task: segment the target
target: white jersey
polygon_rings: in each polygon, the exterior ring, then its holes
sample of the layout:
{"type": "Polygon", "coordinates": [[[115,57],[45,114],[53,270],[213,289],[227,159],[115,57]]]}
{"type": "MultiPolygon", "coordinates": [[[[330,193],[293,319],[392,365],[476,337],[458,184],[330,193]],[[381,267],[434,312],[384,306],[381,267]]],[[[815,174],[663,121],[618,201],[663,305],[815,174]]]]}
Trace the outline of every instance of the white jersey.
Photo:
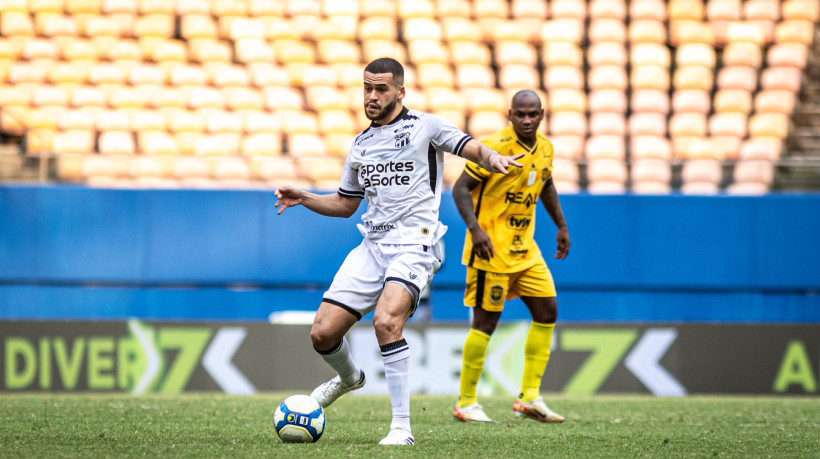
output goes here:
{"type": "Polygon", "coordinates": [[[443,235],[448,227],[439,222],[439,210],[441,195],[443,168],[443,155],[446,150],[458,156],[471,137],[441,117],[403,108],[401,112],[393,121],[383,126],[373,123],[354,140],[347,158],[338,193],[342,196],[364,198],[369,206],[358,227],[363,236],[373,241],[394,244],[415,244],[434,245],[443,235]]]}

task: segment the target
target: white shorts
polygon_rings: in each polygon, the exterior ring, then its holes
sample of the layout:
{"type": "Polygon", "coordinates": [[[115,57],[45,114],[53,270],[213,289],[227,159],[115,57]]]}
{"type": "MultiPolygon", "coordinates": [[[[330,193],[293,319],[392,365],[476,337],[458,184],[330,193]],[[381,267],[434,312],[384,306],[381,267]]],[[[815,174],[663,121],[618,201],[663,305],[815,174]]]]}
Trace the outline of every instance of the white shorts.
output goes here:
{"type": "Polygon", "coordinates": [[[419,244],[389,244],[375,243],[365,238],[360,245],[350,252],[335,276],[330,288],[323,294],[323,301],[342,307],[360,319],[375,309],[385,285],[391,281],[403,285],[413,297],[413,313],[418,304],[421,290],[431,282],[434,273],[440,268],[442,255],[440,242],[431,247],[419,244]]]}

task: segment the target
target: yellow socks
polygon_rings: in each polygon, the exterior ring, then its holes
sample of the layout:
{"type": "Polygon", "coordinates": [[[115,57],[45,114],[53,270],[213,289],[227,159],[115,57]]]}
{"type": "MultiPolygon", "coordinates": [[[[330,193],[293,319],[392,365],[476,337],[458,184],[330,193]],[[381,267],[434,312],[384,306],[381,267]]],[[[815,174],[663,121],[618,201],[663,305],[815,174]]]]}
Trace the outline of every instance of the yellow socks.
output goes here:
{"type": "MultiPolygon", "coordinates": [[[[528,333],[525,345],[525,358],[521,390],[519,398],[522,402],[527,402],[532,401],[538,398],[540,394],[540,390],[541,380],[549,358],[553,331],[555,323],[549,324],[533,322],[532,323],[528,333]]],[[[464,380],[462,375],[462,394],[464,394],[464,380]]],[[[473,394],[475,394],[475,386],[473,386],[473,394]]]]}
{"type": "Polygon", "coordinates": [[[490,337],[491,336],[471,328],[464,344],[463,353],[462,369],[460,380],[460,393],[457,405],[461,408],[472,404],[477,403],[476,388],[481,374],[483,370],[485,356],[490,337]]]}

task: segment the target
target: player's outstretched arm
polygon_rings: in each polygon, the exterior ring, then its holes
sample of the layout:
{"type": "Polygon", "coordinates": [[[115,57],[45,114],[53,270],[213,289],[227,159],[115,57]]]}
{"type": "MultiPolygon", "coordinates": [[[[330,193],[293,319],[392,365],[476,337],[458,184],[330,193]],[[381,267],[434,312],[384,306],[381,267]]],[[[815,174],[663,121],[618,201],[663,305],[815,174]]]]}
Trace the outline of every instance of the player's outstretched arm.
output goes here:
{"type": "Polygon", "coordinates": [[[302,190],[289,186],[284,186],[277,189],[275,193],[277,200],[274,207],[278,208],[277,215],[281,215],[286,208],[301,205],[321,215],[337,217],[349,217],[355,213],[359,206],[361,198],[346,197],[336,193],[320,195],[302,190]]]}
{"type": "Polygon", "coordinates": [[[551,177],[543,188],[540,197],[541,202],[558,229],[556,237],[557,245],[557,250],[554,259],[565,259],[569,252],[570,242],[568,227],[563,213],[558,195],[551,177]]]}
{"type": "Polygon", "coordinates": [[[494,253],[492,242],[487,234],[480,226],[476,217],[471,194],[472,190],[481,183],[464,171],[453,186],[453,198],[459,213],[471,234],[472,246],[472,250],[475,255],[481,259],[488,260],[493,257],[494,253]]]}
{"type": "Polygon", "coordinates": [[[463,147],[461,155],[464,158],[477,164],[488,171],[507,174],[507,167],[511,165],[518,167],[523,167],[516,160],[524,156],[524,153],[513,156],[504,156],[493,150],[487,147],[475,139],[472,139],[463,147]]]}

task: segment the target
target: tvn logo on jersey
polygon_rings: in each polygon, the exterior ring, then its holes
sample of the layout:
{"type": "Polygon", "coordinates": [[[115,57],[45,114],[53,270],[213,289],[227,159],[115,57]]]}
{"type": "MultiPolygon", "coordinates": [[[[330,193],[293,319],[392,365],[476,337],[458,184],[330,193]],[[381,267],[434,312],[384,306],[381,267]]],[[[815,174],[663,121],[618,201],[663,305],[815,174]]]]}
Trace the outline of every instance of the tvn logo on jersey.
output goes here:
{"type": "Polygon", "coordinates": [[[370,164],[364,164],[360,166],[359,171],[360,180],[364,188],[368,188],[374,186],[390,187],[391,186],[405,186],[410,184],[410,178],[411,174],[414,170],[414,161],[409,160],[407,161],[398,161],[378,162],[370,164]]]}
{"type": "Polygon", "coordinates": [[[410,138],[410,132],[403,132],[395,135],[395,148],[401,149],[405,147],[409,144],[410,138]]]}
{"type": "Polygon", "coordinates": [[[531,222],[531,218],[529,215],[519,214],[513,214],[508,217],[506,221],[506,225],[509,229],[518,230],[523,230],[528,228],[531,222]]]}

